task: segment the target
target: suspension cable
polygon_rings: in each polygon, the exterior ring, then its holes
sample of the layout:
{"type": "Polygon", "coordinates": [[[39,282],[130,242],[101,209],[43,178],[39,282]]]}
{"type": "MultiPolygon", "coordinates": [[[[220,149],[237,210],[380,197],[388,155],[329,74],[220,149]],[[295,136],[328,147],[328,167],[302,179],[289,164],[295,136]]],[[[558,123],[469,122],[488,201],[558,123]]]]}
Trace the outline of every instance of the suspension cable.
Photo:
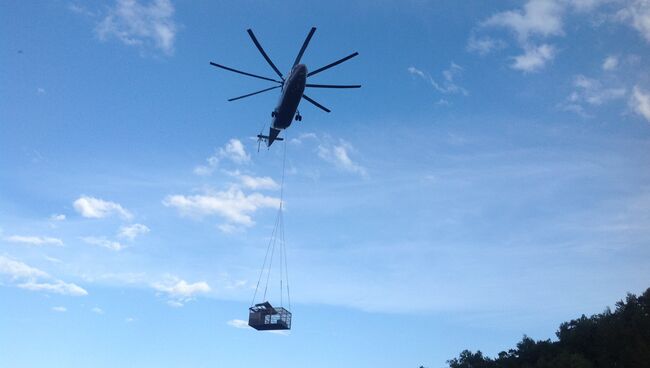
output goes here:
{"type": "MultiPolygon", "coordinates": [[[[276,222],[272,233],[268,243],[264,260],[258,279],[253,298],[251,305],[252,306],[254,305],[256,297],[262,277],[266,268],[266,264],[271,248],[272,243],[275,238],[275,234],[277,230],[278,226],[278,221],[276,218],[276,222]]],[[[270,263],[269,266],[270,268],[270,263]]]]}
{"type": "Polygon", "coordinates": [[[284,225],[284,218],[283,214],[284,208],[283,204],[284,186],[286,163],[286,152],[287,146],[286,142],[287,138],[285,134],[285,140],[283,144],[283,153],[282,170],[280,190],[280,201],[276,218],[273,230],[267,246],[263,264],[260,272],[251,304],[253,307],[262,278],[266,270],[266,280],[264,289],[263,300],[266,300],[275,250],[276,244],[279,241],[278,245],[280,269],[280,305],[283,306],[283,297],[284,291],[283,278],[286,277],[286,284],[288,307],[291,308],[291,303],[289,291],[288,265],[287,262],[284,225]],[[268,261],[268,270],[267,267],[267,259],[268,261]]]}

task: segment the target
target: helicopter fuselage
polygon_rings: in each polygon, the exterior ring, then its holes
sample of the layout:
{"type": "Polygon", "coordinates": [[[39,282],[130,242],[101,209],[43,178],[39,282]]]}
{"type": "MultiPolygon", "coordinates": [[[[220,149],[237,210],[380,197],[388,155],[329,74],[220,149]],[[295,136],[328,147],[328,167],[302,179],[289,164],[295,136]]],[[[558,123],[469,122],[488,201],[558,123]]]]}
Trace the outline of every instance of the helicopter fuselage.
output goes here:
{"type": "Polygon", "coordinates": [[[277,137],[281,130],[288,128],[292,123],[300,102],[302,98],[306,83],[307,67],[303,64],[297,64],[291,71],[289,75],[284,82],[281,95],[277,105],[272,114],[272,121],[266,145],[270,146],[277,137]]]}

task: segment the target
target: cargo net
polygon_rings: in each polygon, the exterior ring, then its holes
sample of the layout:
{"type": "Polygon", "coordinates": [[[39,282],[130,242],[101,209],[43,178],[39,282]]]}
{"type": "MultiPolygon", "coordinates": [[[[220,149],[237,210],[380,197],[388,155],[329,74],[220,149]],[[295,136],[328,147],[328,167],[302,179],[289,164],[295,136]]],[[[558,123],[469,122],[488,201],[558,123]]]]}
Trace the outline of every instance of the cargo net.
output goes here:
{"type": "Polygon", "coordinates": [[[286,156],[286,143],[283,143],[284,148],[282,170],[282,176],[280,188],[280,202],[273,230],[267,246],[266,252],[249,312],[249,326],[258,330],[287,330],[291,328],[291,301],[290,297],[284,226],[283,211],[283,196],[286,156]],[[267,294],[269,291],[269,283],[274,263],[279,269],[279,276],[280,280],[279,287],[280,294],[279,307],[275,307],[267,300],[267,294]],[[265,279],[263,293],[261,296],[261,301],[256,304],[258,293],[263,279],[265,279]],[[287,308],[284,308],[285,298],[285,292],[286,296],[287,308]]]}

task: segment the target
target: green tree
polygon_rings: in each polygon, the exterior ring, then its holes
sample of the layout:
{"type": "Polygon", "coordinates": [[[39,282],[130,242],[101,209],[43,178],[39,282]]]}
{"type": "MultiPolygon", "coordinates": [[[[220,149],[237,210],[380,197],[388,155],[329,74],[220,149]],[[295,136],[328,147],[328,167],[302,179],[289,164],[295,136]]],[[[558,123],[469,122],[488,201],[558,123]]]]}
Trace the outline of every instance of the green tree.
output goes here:
{"type": "Polygon", "coordinates": [[[588,317],[584,315],[577,319],[562,323],[556,333],[558,341],[544,340],[536,341],[525,335],[514,349],[500,352],[495,359],[484,356],[479,350],[475,353],[465,349],[457,358],[447,361],[449,368],[615,368],[650,368],[650,287],[640,297],[628,293],[625,300],[618,301],[613,312],[608,308],[602,313],[588,317]]]}

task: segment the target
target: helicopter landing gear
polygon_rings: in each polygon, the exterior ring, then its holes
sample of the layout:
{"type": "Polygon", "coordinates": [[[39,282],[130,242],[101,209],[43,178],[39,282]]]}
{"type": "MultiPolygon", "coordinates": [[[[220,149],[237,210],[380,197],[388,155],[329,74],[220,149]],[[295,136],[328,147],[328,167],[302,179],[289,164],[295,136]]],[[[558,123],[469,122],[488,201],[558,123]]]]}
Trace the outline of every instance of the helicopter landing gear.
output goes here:
{"type": "Polygon", "coordinates": [[[302,121],[302,117],[298,111],[295,117],[295,120],[298,121],[302,121]]]}
{"type": "Polygon", "coordinates": [[[276,110],[272,111],[271,115],[273,119],[276,115],[276,111],[274,111],[276,110]]]}

